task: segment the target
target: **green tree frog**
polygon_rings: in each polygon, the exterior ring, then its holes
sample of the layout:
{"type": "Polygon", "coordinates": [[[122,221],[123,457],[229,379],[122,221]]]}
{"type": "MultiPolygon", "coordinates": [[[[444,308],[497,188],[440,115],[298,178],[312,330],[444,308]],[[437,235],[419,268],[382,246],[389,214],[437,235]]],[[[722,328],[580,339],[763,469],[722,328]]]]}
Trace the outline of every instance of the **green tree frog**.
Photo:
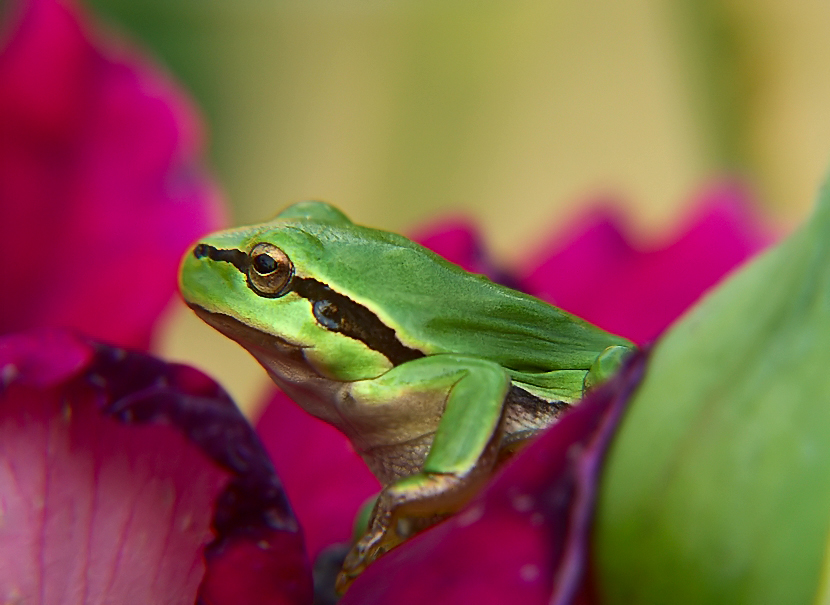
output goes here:
{"type": "Polygon", "coordinates": [[[403,236],[354,224],[341,211],[323,202],[303,202],[289,207],[269,223],[219,232],[202,239],[183,259],[179,285],[185,301],[203,320],[244,347],[263,365],[274,382],[304,409],[341,430],[383,485],[367,530],[346,558],[338,583],[341,592],[373,560],[417,532],[459,510],[513,450],[553,423],[566,407],[581,398],[587,389],[612,374],[633,345],[549,304],[467,272],[403,236]]]}

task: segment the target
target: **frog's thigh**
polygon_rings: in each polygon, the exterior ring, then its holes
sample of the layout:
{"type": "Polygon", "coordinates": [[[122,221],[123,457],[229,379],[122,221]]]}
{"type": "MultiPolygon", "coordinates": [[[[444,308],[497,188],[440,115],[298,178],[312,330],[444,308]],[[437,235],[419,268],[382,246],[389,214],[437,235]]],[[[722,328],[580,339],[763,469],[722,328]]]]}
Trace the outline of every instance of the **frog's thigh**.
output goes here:
{"type": "MultiPolygon", "coordinates": [[[[378,395],[381,390],[390,402],[396,394],[404,395],[420,389],[435,390],[445,403],[430,449],[420,471],[387,485],[380,494],[369,533],[385,533],[399,520],[405,517],[439,517],[458,510],[473,494],[483,479],[488,476],[497,458],[499,442],[498,435],[505,399],[510,387],[510,377],[499,364],[471,356],[443,354],[423,358],[398,366],[383,376],[370,382],[375,384],[359,387],[354,396],[378,395]]],[[[395,543],[405,536],[386,535],[385,543],[395,543]]]]}
{"type": "Polygon", "coordinates": [[[354,383],[350,395],[364,405],[391,405],[419,393],[433,393],[445,402],[434,438],[422,470],[426,473],[464,475],[475,466],[496,431],[501,418],[505,399],[510,387],[510,375],[499,365],[490,361],[470,356],[450,354],[440,354],[417,359],[398,366],[376,379],[354,383]]]}

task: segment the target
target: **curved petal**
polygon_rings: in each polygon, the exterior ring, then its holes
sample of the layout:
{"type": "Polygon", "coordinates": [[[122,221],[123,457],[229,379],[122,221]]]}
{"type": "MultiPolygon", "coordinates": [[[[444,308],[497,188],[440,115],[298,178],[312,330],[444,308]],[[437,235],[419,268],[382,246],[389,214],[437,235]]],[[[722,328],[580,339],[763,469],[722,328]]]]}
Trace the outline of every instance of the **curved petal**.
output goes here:
{"type": "Polygon", "coordinates": [[[94,337],[132,347],[147,347],[154,322],[175,291],[177,263],[189,243],[221,222],[223,213],[215,188],[200,167],[200,133],[194,112],[174,85],[135,53],[98,43],[71,6],[59,2],[34,0],[13,5],[18,10],[0,55],[0,257],[0,283],[14,284],[14,295],[0,297],[0,333],[44,325],[70,327],[94,337]]]}
{"type": "Polygon", "coordinates": [[[540,254],[519,279],[523,290],[563,308],[605,329],[640,343],[652,340],[727,273],[770,243],[772,239],[759,224],[747,201],[747,196],[738,186],[727,184],[711,188],[698,198],[696,209],[680,233],[665,244],[646,249],[637,248],[623,231],[622,222],[615,211],[598,210],[564,230],[565,236],[552,238],[552,246],[540,254]]]}
{"type": "Polygon", "coordinates": [[[65,332],[39,331],[0,338],[0,492],[4,494],[0,530],[0,595],[4,600],[52,603],[99,602],[194,603],[198,593],[204,602],[218,605],[239,601],[223,599],[222,587],[260,577],[264,570],[282,569],[284,581],[253,603],[302,603],[310,601],[310,579],[296,524],[268,459],[250,427],[218,385],[195,370],[76,338],[65,332]],[[233,566],[227,562],[253,544],[257,547],[247,576],[224,577],[233,566]]]}

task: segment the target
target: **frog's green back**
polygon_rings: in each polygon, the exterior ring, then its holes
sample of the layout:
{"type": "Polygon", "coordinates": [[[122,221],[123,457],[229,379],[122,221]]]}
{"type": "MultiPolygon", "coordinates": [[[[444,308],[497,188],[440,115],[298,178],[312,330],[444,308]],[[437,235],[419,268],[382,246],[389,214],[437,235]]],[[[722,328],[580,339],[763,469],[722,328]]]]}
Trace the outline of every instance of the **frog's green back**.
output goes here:
{"type": "Polygon", "coordinates": [[[566,400],[581,396],[582,379],[601,351],[613,345],[632,346],[629,342],[535,298],[496,284],[484,277],[471,274],[402,236],[352,224],[338,210],[338,215],[321,217],[280,215],[266,238],[282,248],[293,260],[297,276],[322,276],[329,287],[371,310],[388,325],[397,327],[398,337],[404,344],[428,353],[453,352],[488,358],[508,369],[516,380],[542,389],[553,388],[566,400]],[[313,245],[292,245],[297,238],[317,242],[313,245]]]}

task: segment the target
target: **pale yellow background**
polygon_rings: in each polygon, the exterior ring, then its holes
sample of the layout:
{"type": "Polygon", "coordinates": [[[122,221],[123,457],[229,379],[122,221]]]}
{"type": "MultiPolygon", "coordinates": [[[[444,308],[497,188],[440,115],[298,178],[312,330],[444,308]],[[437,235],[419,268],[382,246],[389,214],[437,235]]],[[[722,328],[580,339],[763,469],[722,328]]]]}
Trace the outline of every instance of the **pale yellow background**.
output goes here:
{"type": "MultiPolygon", "coordinates": [[[[610,196],[625,208],[634,234],[645,241],[669,237],[703,185],[724,174],[741,176],[755,190],[759,211],[784,231],[807,213],[830,156],[830,2],[775,2],[771,0],[714,2],[544,0],[456,1],[167,1],[96,0],[91,7],[117,32],[126,33],[153,52],[195,96],[208,123],[211,164],[233,208],[234,223],[263,221],[289,202],[319,197],[338,204],[357,221],[404,232],[450,212],[474,216],[496,256],[506,264],[518,263],[556,228],[596,197],[610,196]]],[[[163,355],[194,364],[218,378],[249,411],[265,388],[264,374],[247,355],[176,306],[158,342],[163,355]]]]}

